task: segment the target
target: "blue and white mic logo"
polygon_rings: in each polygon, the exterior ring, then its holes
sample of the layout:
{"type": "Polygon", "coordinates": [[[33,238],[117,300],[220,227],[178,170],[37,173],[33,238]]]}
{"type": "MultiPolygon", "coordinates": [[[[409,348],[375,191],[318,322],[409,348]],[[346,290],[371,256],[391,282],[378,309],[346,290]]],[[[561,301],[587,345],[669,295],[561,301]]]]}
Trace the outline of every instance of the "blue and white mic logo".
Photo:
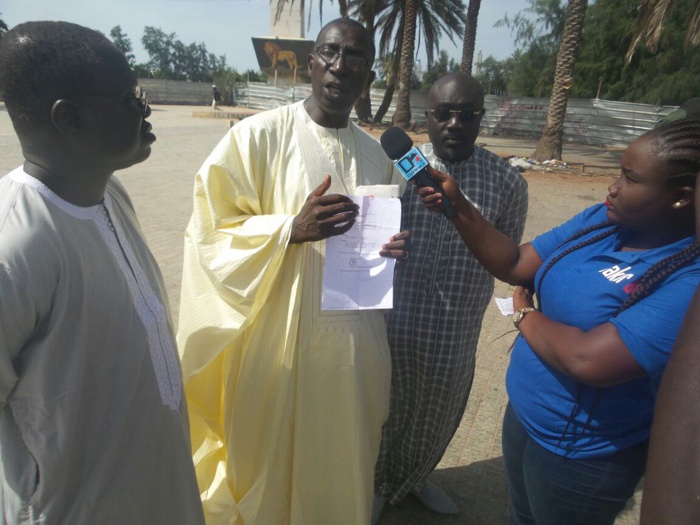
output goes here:
{"type": "Polygon", "coordinates": [[[429,164],[417,147],[412,147],[406,154],[395,161],[395,164],[397,168],[407,181],[409,181],[420,171],[427,167],[429,164]]]}

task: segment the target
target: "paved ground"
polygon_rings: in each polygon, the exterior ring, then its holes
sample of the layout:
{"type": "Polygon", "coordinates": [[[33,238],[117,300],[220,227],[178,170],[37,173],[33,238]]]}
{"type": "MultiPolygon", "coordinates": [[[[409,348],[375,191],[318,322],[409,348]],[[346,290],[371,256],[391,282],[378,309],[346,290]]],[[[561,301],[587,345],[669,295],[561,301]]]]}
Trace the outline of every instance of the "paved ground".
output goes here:
{"type": "MultiPolygon", "coordinates": [[[[492,303],[485,318],[478,351],[477,370],[470,400],[461,425],[432,479],[453,497],[463,511],[456,517],[437,516],[426,511],[411,496],[397,507],[387,507],[379,525],[505,525],[507,521],[507,495],[501,459],[500,424],[506,401],[504,377],[509,358],[509,347],[514,337],[511,321],[500,316],[492,303]]],[[[130,192],[151,247],[164,273],[173,313],[177,320],[182,254],[182,236],[191,212],[191,196],[193,176],[203,160],[229,128],[229,118],[194,118],[193,111],[206,112],[206,108],[155,106],[150,120],[158,138],[149,161],[117,174],[130,192]]],[[[565,144],[564,161],[584,163],[584,173],[524,173],[529,183],[530,207],[525,235],[527,240],[561,222],[588,206],[604,198],[620,153],[587,146],[565,144]]],[[[21,152],[6,111],[0,102],[0,175],[21,164],[21,152]]],[[[529,156],[537,144],[530,140],[483,136],[478,141],[501,155],[529,156]]],[[[634,525],[638,523],[639,493],[628,511],[618,519],[617,525],[634,525]]],[[[496,296],[509,296],[509,287],[497,282],[496,296]]],[[[244,109],[232,108],[233,113],[243,113],[244,109]]]]}

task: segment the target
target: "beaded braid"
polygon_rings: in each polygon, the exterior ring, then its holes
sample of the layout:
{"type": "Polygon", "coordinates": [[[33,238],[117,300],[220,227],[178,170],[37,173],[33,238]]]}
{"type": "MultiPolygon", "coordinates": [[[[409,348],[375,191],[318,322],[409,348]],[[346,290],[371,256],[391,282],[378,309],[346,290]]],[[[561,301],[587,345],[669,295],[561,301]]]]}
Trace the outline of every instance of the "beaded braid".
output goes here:
{"type": "MultiPolygon", "coordinates": [[[[693,118],[676,121],[650,132],[657,143],[659,150],[658,156],[661,160],[688,170],[687,174],[682,172],[681,176],[692,176],[694,183],[696,174],[700,171],[700,119],[693,118]]],[[[694,261],[700,254],[700,245],[697,241],[690,246],[656,263],[645,272],[639,280],[636,287],[619,308],[618,313],[630,307],[647,296],[672,273],[694,261]]]]}
{"type": "MultiPolygon", "coordinates": [[[[679,269],[693,262],[700,254],[700,244],[696,241],[691,245],[652,265],[642,276],[639,280],[636,287],[619,308],[617,313],[622,312],[650,294],[656,286],[663,282],[666,278],[679,269]]],[[[541,312],[541,296],[539,292],[545,275],[553,265],[567,255],[579,249],[597,242],[615,233],[619,228],[615,226],[561,252],[550,261],[541,273],[536,286],[536,294],[538,301],[538,308],[541,312]]],[[[560,245],[560,247],[591,232],[612,225],[609,221],[590,226],[576,233],[560,245]]]]}
{"type": "MultiPolygon", "coordinates": [[[[683,119],[652,131],[659,150],[658,157],[664,161],[687,170],[683,175],[692,175],[694,184],[696,175],[700,170],[700,119],[683,119]]],[[[697,241],[688,247],[654,264],[642,275],[635,288],[619,308],[618,314],[646,297],[670,275],[695,260],[700,254],[700,245],[697,241]]],[[[538,300],[541,309],[540,287],[545,274],[551,267],[563,257],[580,248],[603,239],[618,230],[618,227],[613,227],[583,242],[569,248],[552,259],[542,272],[536,287],[538,300]]],[[[582,385],[576,395],[576,401],[569,415],[565,428],[557,445],[559,447],[574,420],[575,412],[580,405],[580,401],[583,391],[582,385]]],[[[582,437],[590,425],[593,409],[600,397],[600,389],[596,387],[587,419],[580,433],[582,437]]],[[[579,232],[566,241],[562,245],[579,238],[589,232],[613,225],[608,222],[592,226],[579,232]]],[[[566,453],[573,449],[576,440],[572,440],[566,453]]]]}
{"type": "Polygon", "coordinates": [[[615,226],[599,234],[566,249],[550,260],[546,267],[542,271],[539,279],[535,287],[536,296],[538,300],[538,310],[542,310],[540,293],[539,293],[544,277],[554,264],[569,254],[581,248],[595,243],[611,235],[619,229],[610,221],[606,221],[591,226],[577,232],[560,244],[559,247],[576,240],[591,232],[608,227],[615,226]]]}
{"type": "Polygon", "coordinates": [[[637,285],[633,291],[619,308],[618,313],[628,308],[649,295],[654,288],[665,280],[671,274],[695,260],[700,254],[700,245],[697,241],[688,247],[658,262],[648,269],[639,280],[637,285]]]}
{"type": "MultiPolygon", "coordinates": [[[[700,172],[700,119],[692,118],[679,120],[649,132],[657,144],[659,159],[688,170],[680,176],[693,176],[693,183],[697,173],[700,172]]],[[[696,242],[690,246],[656,263],[645,272],[639,280],[636,287],[619,308],[618,313],[630,307],[648,295],[672,273],[694,261],[700,254],[700,245],[696,242]]],[[[552,266],[562,258],[576,250],[599,241],[615,232],[619,229],[615,227],[567,249],[552,259],[541,273],[536,288],[540,311],[541,309],[541,298],[539,292],[543,278],[552,266]]],[[[592,226],[577,233],[565,241],[561,246],[579,238],[587,233],[612,225],[610,221],[592,226]]]]}

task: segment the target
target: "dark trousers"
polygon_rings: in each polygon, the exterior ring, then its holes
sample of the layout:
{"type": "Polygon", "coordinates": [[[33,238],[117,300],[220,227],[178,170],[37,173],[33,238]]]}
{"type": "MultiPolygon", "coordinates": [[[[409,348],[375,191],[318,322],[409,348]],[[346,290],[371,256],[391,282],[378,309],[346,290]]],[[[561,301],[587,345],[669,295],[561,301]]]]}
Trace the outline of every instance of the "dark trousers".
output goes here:
{"type": "Polygon", "coordinates": [[[509,404],[504,417],[502,440],[504,462],[508,484],[511,512],[509,525],[613,525],[616,517],[623,509],[644,472],[648,445],[648,441],[624,450],[606,458],[586,460],[568,459],[550,452],[532,440],[509,404]]]}

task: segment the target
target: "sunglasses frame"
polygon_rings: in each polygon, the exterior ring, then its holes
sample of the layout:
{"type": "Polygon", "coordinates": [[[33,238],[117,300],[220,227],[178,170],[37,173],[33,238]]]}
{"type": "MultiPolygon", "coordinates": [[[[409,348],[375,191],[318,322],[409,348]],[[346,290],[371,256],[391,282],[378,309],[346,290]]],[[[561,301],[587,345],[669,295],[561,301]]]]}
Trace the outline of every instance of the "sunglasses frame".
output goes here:
{"type": "Polygon", "coordinates": [[[97,93],[82,93],[81,96],[87,96],[113,99],[127,105],[133,105],[134,101],[138,105],[144,117],[145,117],[150,106],[146,96],[144,96],[144,92],[139,85],[135,89],[126,95],[116,95],[97,93]]]}
{"type": "Polygon", "coordinates": [[[426,111],[430,113],[437,122],[444,123],[449,121],[456,117],[463,122],[470,122],[482,115],[484,111],[483,108],[476,110],[458,109],[439,108],[428,108],[426,111]],[[442,113],[447,118],[442,118],[438,116],[438,113],[442,113]]]}

